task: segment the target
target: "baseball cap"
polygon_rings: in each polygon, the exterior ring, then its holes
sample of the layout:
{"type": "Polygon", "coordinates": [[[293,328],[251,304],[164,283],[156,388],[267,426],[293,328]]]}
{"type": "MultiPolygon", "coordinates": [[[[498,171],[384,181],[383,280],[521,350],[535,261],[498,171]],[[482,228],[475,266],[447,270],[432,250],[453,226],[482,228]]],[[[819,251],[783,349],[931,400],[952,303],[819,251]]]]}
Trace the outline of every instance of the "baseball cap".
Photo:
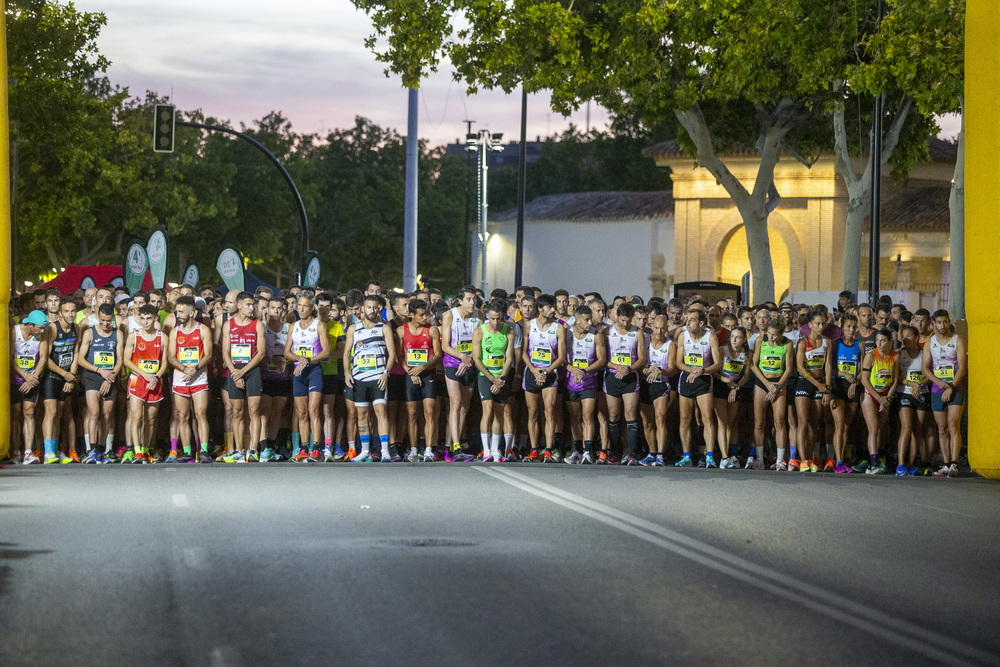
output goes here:
{"type": "Polygon", "coordinates": [[[29,314],[23,321],[25,323],[43,327],[48,326],[49,323],[44,312],[40,310],[32,310],[29,314]]]}
{"type": "Polygon", "coordinates": [[[131,297],[127,294],[123,293],[115,297],[115,303],[116,305],[130,300],[131,297]]]}

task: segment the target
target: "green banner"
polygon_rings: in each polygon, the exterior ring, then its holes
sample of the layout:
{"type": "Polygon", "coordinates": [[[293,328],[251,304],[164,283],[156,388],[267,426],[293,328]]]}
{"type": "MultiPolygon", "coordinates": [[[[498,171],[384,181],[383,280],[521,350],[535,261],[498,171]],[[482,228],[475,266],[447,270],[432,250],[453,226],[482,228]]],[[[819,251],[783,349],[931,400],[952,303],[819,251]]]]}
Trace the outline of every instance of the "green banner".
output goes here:
{"type": "Polygon", "coordinates": [[[167,256],[167,243],[164,231],[158,227],[151,235],[148,240],[146,248],[149,263],[149,267],[154,288],[162,289],[164,286],[167,256]]]}
{"type": "Polygon", "coordinates": [[[304,280],[304,286],[309,287],[314,287],[318,284],[320,277],[320,261],[317,257],[313,257],[308,264],[304,280]]]}
{"type": "Polygon", "coordinates": [[[235,250],[231,248],[225,248],[220,254],[218,258],[216,268],[228,290],[233,290],[244,291],[245,287],[245,281],[243,261],[241,255],[235,250]]]}
{"type": "Polygon", "coordinates": [[[192,264],[186,269],[182,282],[191,286],[197,288],[200,276],[199,271],[196,265],[192,264]]]}
{"type": "Polygon", "coordinates": [[[142,286],[148,267],[148,259],[146,251],[140,243],[133,243],[126,254],[125,265],[123,269],[126,288],[130,295],[134,295],[142,286]]]}

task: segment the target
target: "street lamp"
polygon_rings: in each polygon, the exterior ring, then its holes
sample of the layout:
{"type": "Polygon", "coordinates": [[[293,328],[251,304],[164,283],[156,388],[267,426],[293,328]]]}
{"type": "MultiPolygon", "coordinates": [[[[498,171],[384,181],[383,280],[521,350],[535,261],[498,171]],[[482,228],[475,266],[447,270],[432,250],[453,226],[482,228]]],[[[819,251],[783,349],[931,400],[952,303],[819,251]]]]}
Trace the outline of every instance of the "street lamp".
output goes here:
{"type": "Polygon", "coordinates": [[[487,130],[481,130],[476,134],[468,133],[466,139],[466,150],[471,153],[477,153],[478,161],[477,181],[479,197],[480,225],[479,236],[479,253],[481,277],[480,287],[485,293],[489,293],[487,285],[486,245],[489,237],[487,227],[487,213],[488,209],[487,190],[487,174],[488,170],[487,157],[488,152],[499,152],[503,150],[502,141],[503,133],[491,133],[487,130]]]}

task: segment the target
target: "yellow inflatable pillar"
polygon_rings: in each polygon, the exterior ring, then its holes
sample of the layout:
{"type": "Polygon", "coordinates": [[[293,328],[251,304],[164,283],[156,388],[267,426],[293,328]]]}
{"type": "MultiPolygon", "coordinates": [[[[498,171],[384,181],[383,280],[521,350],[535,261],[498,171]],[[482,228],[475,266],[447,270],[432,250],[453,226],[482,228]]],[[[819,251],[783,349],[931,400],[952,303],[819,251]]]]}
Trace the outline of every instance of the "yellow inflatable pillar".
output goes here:
{"type": "Polygon", "coordinates": [[[1000,263],[1000,91],[1000,9],[996,0],[967,0],[965,59],[965,232],[966,314],[969,332],[969,361],[968,448],[970,466],[981,475],[1000,480],[1000,445],[995,418],[995,391],[991,374],[985,371],[996,363],[990,356],[1000,321],[1000,282],[995,279],[997,267],[1000,263]]]}
{"type": "MultiPolygon", "coordinates": [[[[0,89],[0,305],[3,313],[7,315],[11,294],[11,248],[10,205],[10,167],[8,105],[8,88],[4,84],[0,89]]],[[[11,352],[9,348],[9,334],[5,326],[0,339],[0,457],[5,457],[10,447],[11,425],[10,397],[11,385],[9,380],[10,374],[11,352]]],[[[6,29],[5,24],[0,32],[0,81],[8,82],[7,62],[6,29]]],[[[0,0],[0,17],[6,18],[4,1],[0,0]]]]}

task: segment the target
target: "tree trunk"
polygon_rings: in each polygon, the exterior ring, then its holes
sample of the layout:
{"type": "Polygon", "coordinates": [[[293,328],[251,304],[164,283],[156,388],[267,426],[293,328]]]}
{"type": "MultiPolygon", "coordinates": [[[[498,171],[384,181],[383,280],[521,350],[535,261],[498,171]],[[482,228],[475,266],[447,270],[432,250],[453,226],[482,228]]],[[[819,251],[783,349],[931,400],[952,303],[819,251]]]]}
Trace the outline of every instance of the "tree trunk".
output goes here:
{"type": "Polygon", "coordinates": [[[860,181],[848,186],[848,200],[846,220],[842,275],[842,290],[850,290],[856,297],[859,287],[859,280],[861,268],[860,264],[864,223],[870,207],[870,187],[865,187],[860,181]]]}
{"type": "Polygon", "coordinates": [[[952,320],[965,319],[965,304],[964,227],[964,113],[958,140],[957,158],[949,200],[950,220],[950,277],[948,303],[948,309],[952,320]]]}
{"type": "Polygon", "coordinates": [[[748,257],[751,267],[752,295],[753,303],[761,303],[775,300],[773,266],[769,242],[767,221],[768,217],[768,212],[765,206],[754,206],[746,210],[739,211],[745,228],[747,241],[748,257]]]}

